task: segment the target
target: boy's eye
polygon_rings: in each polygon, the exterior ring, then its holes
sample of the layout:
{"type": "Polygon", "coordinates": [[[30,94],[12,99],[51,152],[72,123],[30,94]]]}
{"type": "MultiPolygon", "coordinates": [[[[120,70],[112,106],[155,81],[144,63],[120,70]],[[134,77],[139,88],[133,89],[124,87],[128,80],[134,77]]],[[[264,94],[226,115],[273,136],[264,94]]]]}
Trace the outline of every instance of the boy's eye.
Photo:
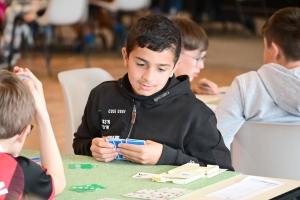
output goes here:
{"type": "Polygon", "coordinates": [[[159,68],[157,69],[161,72],[167,71],[163,68],[159,68]]]}
{"type": "Polygon", "coordinates": [[[137,63],[138,66],[141,67],[142,67],[146,65],[143,63],[137,63]]]}
{"type": "Polygon", "coordinates": [[[203,57],[199,57],[195,58],[196,62],[201,61],[205,61],[206,57],[205,56],[203,57]]]}

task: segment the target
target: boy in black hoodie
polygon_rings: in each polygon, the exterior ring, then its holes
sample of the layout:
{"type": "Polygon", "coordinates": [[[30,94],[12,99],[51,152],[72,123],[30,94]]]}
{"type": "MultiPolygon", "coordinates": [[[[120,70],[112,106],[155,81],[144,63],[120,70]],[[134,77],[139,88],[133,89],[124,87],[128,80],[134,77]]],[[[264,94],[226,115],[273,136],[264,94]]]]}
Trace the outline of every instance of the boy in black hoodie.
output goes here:
{"type": "Polygon", "coordinates": [[[221,135],[216,127],[216,119],[214,113],[202,102],[197,99],[191,90],[189,79],[186,75],[175,78],[174,72],[180,64],[178,60],[181,49],[181,41],[179,28],[167,18],[160,15],[149,15],[138,20],[131,29],[127,38],[126,45],[122,50],[124,65],[128,70],[127,74],[117,81],[104,82],[91,91],[82,119],[82,122],[74,136],[73,146],[75,154],[94,156],[97,161],[108,162],[113,160],[118,153],[122,154],[127,160],[142,164],[157,164],[182,165],[192,161],[204,166],[211,164],[215,164],[232,171],[230,152],[225,146],[221,135]],[[121,138],[128,138],[146,140],[146,145],[142,146],[127,144],[120,144],[118,149],[104,139],[109,136],[117,136],[121,138]]]}

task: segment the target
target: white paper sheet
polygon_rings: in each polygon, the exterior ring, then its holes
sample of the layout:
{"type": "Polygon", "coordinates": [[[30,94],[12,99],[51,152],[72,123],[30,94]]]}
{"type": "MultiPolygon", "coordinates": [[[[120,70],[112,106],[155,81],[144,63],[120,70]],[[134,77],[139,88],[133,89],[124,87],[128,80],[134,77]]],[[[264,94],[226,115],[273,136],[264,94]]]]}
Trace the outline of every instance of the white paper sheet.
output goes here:
{"type": "Polygon", "coordinates": [[[274,188],[278,186],[283,184],[283,182],[280,182],[264,178],[252,176],[250,176],[239,182],[227,187],[220,190],[207,195],[205,196],[210,197],[217,198],[226,199],[230,200],[245,199],[258,194],[274,188]]]}

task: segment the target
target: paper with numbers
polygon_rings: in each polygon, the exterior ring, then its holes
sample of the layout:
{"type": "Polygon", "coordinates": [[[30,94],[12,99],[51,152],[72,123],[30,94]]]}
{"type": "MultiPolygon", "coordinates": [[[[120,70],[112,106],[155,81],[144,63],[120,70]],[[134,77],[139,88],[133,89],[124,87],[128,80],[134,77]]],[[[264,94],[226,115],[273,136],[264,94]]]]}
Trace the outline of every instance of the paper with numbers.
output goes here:
{"type": "Polygon", "coordinates": [[[243,180],[238,183],[232,185],[210,194],[206,195],[208,197],[225,199],[230,200],[238,200],[247,198],[277,187],[283,184],[283,182],[280,182],[260,177],[250,176],[243,180]]]}

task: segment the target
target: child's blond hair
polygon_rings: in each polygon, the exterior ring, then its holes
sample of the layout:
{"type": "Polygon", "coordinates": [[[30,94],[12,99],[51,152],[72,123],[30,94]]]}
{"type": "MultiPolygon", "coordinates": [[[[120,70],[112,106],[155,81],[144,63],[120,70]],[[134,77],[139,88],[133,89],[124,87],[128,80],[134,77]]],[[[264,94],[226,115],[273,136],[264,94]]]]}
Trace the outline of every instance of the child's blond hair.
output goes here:
{"type": "Polygon", "coordinates": [[[32,120],[34,115],[35,105],[35,101],[27,85],[24,83],[16,76],[13,73],[6,70],[0,70],[0,139],[7,139],[21,133],[24,127],[29,124],[32,120]]]}

